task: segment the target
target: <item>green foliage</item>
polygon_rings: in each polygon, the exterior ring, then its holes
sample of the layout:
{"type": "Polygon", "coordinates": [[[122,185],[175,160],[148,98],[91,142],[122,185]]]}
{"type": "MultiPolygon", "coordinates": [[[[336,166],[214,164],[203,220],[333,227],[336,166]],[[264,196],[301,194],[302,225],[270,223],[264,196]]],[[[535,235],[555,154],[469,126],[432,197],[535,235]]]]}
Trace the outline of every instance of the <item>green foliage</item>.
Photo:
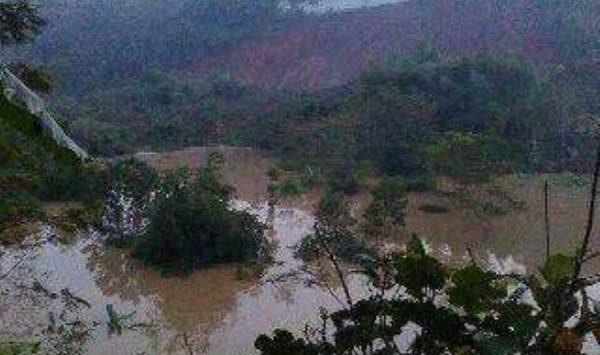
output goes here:
{"type": "MultiPolygon", "coordinates": [[[[317,164],[327,171],[335,188],[352,194],[360,184],[357,174],[362,163],[373,166],[375,173],[402,176],[413,184],[415,189],[429,190],[431,174],[451,175],[466,182],[486,180],[492,173],[509,171],[527,166],[532,152],[534,138],[541,142],[541,128],[550,128],[543,125],[542,102],[551,94],[541,89],[544,78],[539,76],[524,62],[480,58],[476,59],[451,59],[427,56],[421,61],[409,61],[400,65],[382,65],[364,74],[360,79],[349,84],[349,89],[333,89],[320,93],[299,95],[283,103],[284,107],[275,106],[270,113],[249,125],[248,134],[252,136],[248,141],[278,154],[286,159],[317,164]]],[[[553,142],[553,138],[544,138],[543,143],[553,142]]],[[[536,149],[548,149],[548,145],[542,148],[539,143],[536,149]]],[[[544,131],[549,135],[559,133],[544,131]]]]}
{"type": "Polygon", "coordinates": [[[124,191],[136,201],[143,201],[149,191],[153,189],[158,179],[156,172],[148,165],[134,158],[128,158],[123,160],[119,160],[110,166],[108,176],[108,183],[109,187],[120,191],[124,191]]]}
{"type": "Polygon", "coordinates": [[[4,45],[31,41],[39,33],[46,22],[39,16],[37,7],[30,4],[29,1],[9,1],[0,3],[0,43],[4,45]]]}
{"type": "Polygon", "coordinates": [[[519,211],[525,208],[525,202],[512,196],[501,188],[492,184],[488,186],[478,186],[464,187],[460,188],[455,194],[458,202],[478,214],[485,217],[494,216],[503,216],[515,211],[519,211]]]}
{"type": "Polygon", "coordinates": [[[13,342],[8,342],[0,341],[0,355],[27,355],[36,354],[40,353],[40,344],[38,343],[13,342]]]}
{"type": "Polygon", "coordinates": [[[370,259],[362,273],[374,289],[371,293],[326,317],[327,321],[314,337],[307,333],[305,338],[297,338],[287,331],[277,329],[272,337],[262,335],[257,339],[256,348],[265,355],[289,353],[296,354],[432,354],[468,354],[505,355],[518,353],[539,355],[580,354],[585,335],[600,328],[600,317],[585,309],[586,316],[573,318],[583,309],[574,296],[586,284],[576,285],[575,290],[570,290],[573,270],[573,258],[565,255],[553,255],[542,269],[541,276],[500,275],[473,264],[454,270],[443,265],[436,259],[428,255],[422,242],[414,236],[408,244],[406,252],[395,252],[370,259]],[[407,335],[405,327],[410,323],[421,327],[407,351],[402,353],[395,340],[400,335],[407,335]],[[524,297],[529,290],[534,295],[535,307],[524,297]],[[567,328],[563,325],[569,319],[576,319],[574,328],[567,328]]]}
{"type": "Polygon", "coordinates": [[[0,190],[0,231],[9,225],[14,223],[18,223],[33,218],[39,218],[43,216],[39,200],[36,199],[26,192],[17,190],[0,190]]]}
{"type": "Polygon", "coordinates": [[[277,184],[272,185],[271,190],[275,196],[284,198],[297,196],[307,191],[307,187],[298,179],[293,178],[291,179],[287,179],[277,184]]]}
{"type": "Polygon", "coordinates": [[[35,91],[43,93],[50,93],[54,89],[55,85],[55,81],[53,77],[44,69],[39,67],[31,67],[27,65],[19,63],[20,64],[11,64],[9,67],[10,71],[22,80],[25,85],[29,88],[35,91]]]}
{"type": "Polygon", "coordinates": [[[431,295],[436,291],[440,290],[445,285],[445,276],[446,272],[440,262],[425,253],[424,247],[417,237],[413,237],[408,246],[407,253],[395,255],[393,263],[396,272],[396,282],[406,287],[408,294],[417,299],[421,299],[427,295],[431,295]]]}
{"type": "Polygon", "coordinates": [[[334,235],[328,235],[324,237],[322,233],[318,235],[316,234],[305,236],[294,248],[294,256],[306,262],[314,261],[323,255],[322,251],[322,247],[324,240],[333,253],[338,256],[344,261],[350,263],[356,263],[360,262],[363,256],[373,255],[374,251],[364,242],[351,233],[342,233],[334,235]]]}
{"type": "Polygon", "coordinates": [[[494,286],[494,282],[497,276],[491,272],[487,272],[475,265],[471,265],[453,274],[452,279],[453,286],[448,290],[449,298],[449,302],[454,305],[462,307],[468,312],[474,314],[484,311],[488,311],[493,304],[505,293],[500,289],[494,286]]]}
{"type": "Polygon", "coordinates": [[[143,207],[141,218],[147,219],[148,224],[132,248],[134,256],[166,273],[186,273],[198,268],[217,263],[238,262],[250,263],[269,260],[270,246],[264,235],[265,226],[248,212],[232,210],[229,206],[233,189],[221,183],[217,174],[222,162],[222,157],[214,155],[209,158],[205,167],[196,172],[195,177],[190,182],[190,175],[185,171],[174,171],[160,177],[155,184],[151,184],[153,196],[152,200],[146,199],[148,205],[143,207]]]}
{"type": "Polygon", "coordinates": [[[424,150],[425,159],[429,168],[438,175],[451,177],[463,184],[485,181],[489,179],[491,165],[491,161],[488,157],[488,139],[480,135],[471,133],[463,133],[451,131],[438,138],[424,150]]]}
{"type": "Polygon", "coordinates": [[[0,211],[0,229],[10,223],[18,222],[28,218],[41,216],[40,201],[82,201],[88,203],[103,197],[104,189],[104,180],[96,167],[80,161],[70,150],[59,146],[49,137],[42,132],[38,117],[29,114],[21,108],[8,102],[4,96],[0,95],[0,211]]]}
{"type": "Polygon", "coordinates": [[[109,167],[106,179],[106,198],[104,208],[102,230],[109,235],[108,242],[120,246],[127,245],[133,237],[138,237],[143,231],[143,225],[151,197],[151,191],[157,188],[158,176],[154,170],[146,164],[133,158],[126,158],[112,163],[109,167]]]}
{"type": "Polygon", "coordinates": [[[384,178],[376,188],[372,191],[373,201],[366,210],[364,216],[365,223],[364,228],[366,235],[373,237],[386,238],[395,232],[404,225],[405,210],[407,206],[406,191],[406,186],[401,180],[388,178],[384,178]]]}
{"type": "Polygon", "coordinates": [[[91,203],[96,200],[104,197],[105,185],[105,180],[97,166],[82,164],[70,165],[50,167],[44,172],[44,176],[40,182],[39,195],[41,199],[51,201],[82,201],[87,203],[91,203]]]}
{"type": "Polygon", "coordinates": [[[448,213],[451,211],[448,207],[440,205],[434,204],[424,204],[418,207],[420,208],[418,209],[426,213],[435,214],[443,214],[448,213]]]}
{"type": "Polygon", "coordinates": [[[550,257],[546,262],[541,270],[540,269],[541,273],[547,282],[551,284],[555,284],[563,282],[568,279],[572,276],[575,262],[575,257],[569,256],[562,254],[557,254],[550,257]]]}
{"type": "Polygon", "coordinates": [[[317,210],[316,214],[317,220],[314,227],[315,232],[302,239],[295,247],[295,256],[308,262],[314,260],[327,254],[331,255],[335,255],[345,261],[351,263],[357,262],[359,257],[366,255],[373,255],[374,251],[353,231],[353,226],[357,223],[350,214],[347,204],[342,193],[329,191],[322,197],[317,206],[317,210]]]}
{"type": "Polygon", "coordinates": [[[291,333],[287,331],[278,329],[274,331],[274,334],[272,338],[262,334],[255,342],[255,347],[264,354],[275,355],[315,355],[332,352],[333,348],[330,346],[320,346],[306,343],[303,339],[295,339],[291,333]]]}
{"type": "Polygon", "coordinates": [[[410,177],[394,176],[389,178],[393,179],[397,179],[404,185],[407,192],[424,192],[431,191],[435,189],[435,184],[431,177],[424,175],[420,176],[410,177]]]}

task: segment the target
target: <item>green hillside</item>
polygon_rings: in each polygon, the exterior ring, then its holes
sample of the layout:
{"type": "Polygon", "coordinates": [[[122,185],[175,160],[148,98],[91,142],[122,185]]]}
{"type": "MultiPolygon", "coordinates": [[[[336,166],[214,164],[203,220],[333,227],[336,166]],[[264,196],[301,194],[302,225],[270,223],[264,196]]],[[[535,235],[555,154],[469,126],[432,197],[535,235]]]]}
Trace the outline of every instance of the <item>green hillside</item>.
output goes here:
{"type": "Polygon", "coordinates": [[[80,161],[74,153],[67,149],[59,146],[48,136],[44,134],[38,118],[28,113],[23,109],[9,102],[4,96],[0,95],[0,229],[10,224],[22,221],[41,214],[40,204],[44,201],[91,200],[95,196],[93,180],[98,180],[98,175],[89,167],[80,161]]]}

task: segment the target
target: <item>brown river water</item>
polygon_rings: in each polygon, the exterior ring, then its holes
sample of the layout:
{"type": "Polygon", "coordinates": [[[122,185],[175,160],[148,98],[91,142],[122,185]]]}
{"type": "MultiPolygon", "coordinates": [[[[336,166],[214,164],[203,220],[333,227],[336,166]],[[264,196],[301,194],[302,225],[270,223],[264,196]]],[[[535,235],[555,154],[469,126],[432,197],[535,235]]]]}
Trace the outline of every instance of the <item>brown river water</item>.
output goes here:
{"type": "MultiPolygon", "coordinates": [[[[57,314],[64,310],[65,304],[60,292],[64,289],[90,303],[90,308],[80,305],[75,312],[77,318],[93,325],[90,335],[84,347],[85,354],[255,354],[254,341],[258,335],[280,328],[289,328],[301,333],[306,323],[319,325],[319,307],[332,310],[341,306],[331,294],[309,282],[309,278],[301,272],[302,262],[294,258],[291,247],[311,231],[314,220],[312,208],[316,198],[310,195],[283,202],[270,211],[267,202],[267,171],[271,162],[251,150],[240,148],[221,148],[226,157],[224,179],[237,188],[236,208],[248,209],[272,226],[268,234],[277,244],[274,262],[259,279],[239,278],[236,266],[222,266],[198,271],[184,278],[166,278],[129,257],[124,251],[104,246],[100,235],[93,231],[80,231],[70,244],[58,243],[53,226],[41,226],[40,231],[28,238],[24,246],[0,249],[0,276],[10,270],[9,276],[0,280],[0,339],[15,337],[30,339],[42,338],[48,326],[50,313],[57,314]],[[119,335],[109,335],[106,304],[111,304],[120,315],[132,313],[130,323],[135,326],[119,335]]],[[[411,215],[406,222],[419,231],[430,232],[429,247],[435,254],[449,262],[459,262],[465,258],[464,244],[470,241],[460,238],[479,226],[449,226],[443,221],[421,221],[422,217],[411,215]],[[437,235],[431,223],[439,223],[444,230],[458,229],[444,237],[437,235]]],[[[495,270],[524,272],[533,268],[535,261],[528,250],[541,245],[538,240],[523,244],[514,241],[508,245],[498,244],[495,254],[481,248],[481,256],[495,270]]],[[[184,166],[197,168],[207,155],[208,148],[191,148],[184,151],[163,154],[141,153],[137,156],[160,170],[184,166]]],[[[362,281],[356,278],[349,281],[355,298],[369,291],[362,281]]],[[[369,199],[360,193],[353,202],[358,211],[369,199]]],[[[588,345],[588,354],[600,354],[600,347],[588,345]]],[[[591,291],[600,299],[600,287],[591,291]]],[[[479,241],[484,243],[490,231],[479,241]]]]}

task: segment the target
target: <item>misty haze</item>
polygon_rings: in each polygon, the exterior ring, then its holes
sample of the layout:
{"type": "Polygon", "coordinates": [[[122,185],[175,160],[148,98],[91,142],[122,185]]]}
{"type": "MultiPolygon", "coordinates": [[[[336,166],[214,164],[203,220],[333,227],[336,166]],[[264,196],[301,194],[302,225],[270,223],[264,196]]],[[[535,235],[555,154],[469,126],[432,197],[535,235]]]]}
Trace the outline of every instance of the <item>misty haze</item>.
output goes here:
{"type": "Polygon", "coordinates": [[[151,354],[276,355],[510,355],[600,355],[600,241],[597,206],[600,167],[600,0],[0,0],[0,355],[62,354],[125,355],[151,354]]]}

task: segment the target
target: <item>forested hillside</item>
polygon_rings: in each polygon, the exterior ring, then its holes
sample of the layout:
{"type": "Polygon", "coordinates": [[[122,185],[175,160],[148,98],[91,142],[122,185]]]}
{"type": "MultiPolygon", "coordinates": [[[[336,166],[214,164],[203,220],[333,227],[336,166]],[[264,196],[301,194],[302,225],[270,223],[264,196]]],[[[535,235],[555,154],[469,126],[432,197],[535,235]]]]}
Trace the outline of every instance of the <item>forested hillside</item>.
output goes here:
{"type": "MultiPolygon", "coordinates": [[[[581,134],[596,124],[600,67],[597,62],[600,8],[597,1],[519,0],[451,1],[445,0],[411,1],[338,13],[304,13],[299,7],[283,8],[280,1],[268,0],[249,3],[243,1],[163,2],[144,7],[136,1],[114,2],[53,2],[44,5],[50,25],[38,44],[23,50],[29,56],[43,62],[57,78],[56,100],[59,111],[69,118],[75,135],[93,152],[109,156],[141,149],[166,149],[192,145],[243,144],[309,157],[335,146],[345,158],[358,157],[381,162],[389,160],[389,153],[403,147],[388,145],[385,135],[374,147],[369,140],[385,122],[393,127],[416,127],[441,133],[457,122],[461,131],[502,137],[502,144],[511,146],[510,156],[519,156],[519,163],[543,160],[544,156],[556,153],[547,169],[580,166],[585,139],[581,134]],[[324,136],[328,129],[340,135],[337,126],[346,127],[354,142],[338,145],[347,138],[324,136]],[[515,83],[524,96],[505,90],[515,83]],[[380,94],[363,96],[372,89],[380,94]]],[[[422,169],[422,158],[406,158],[402,152],[382,170],[391,171],[422,169]]],[[[403,143],[415,152],[422,151],[431,135],[405,129],[403,143]]]]}
{"type": "Polygon", "coordinates": [[[33,217],[38,218],[42,216],[41,201],[46,200],[53,201],[64,200],[71,201],[84,199],[90,201],[97,197],[95,190],[99,185],[99,179],[97,173],[91,167],[87,167],[71,150],[60,146],[50,137],[43,132],[42,125],[39,118],[30,114],[22,108],[9,102],[2,93],[0,97],[0,184],[2,188],[0,192],[0,232],[9,224],[21,222],[33,217]]]}
{"type": "Polygon", "coordinates": [[[600,179],[600,0],[38,0],[0,0],[0,354],[228,354],[309,355],[353,354],[560,355],[600,354],[600,240],[596,236],[600,179]]]}

